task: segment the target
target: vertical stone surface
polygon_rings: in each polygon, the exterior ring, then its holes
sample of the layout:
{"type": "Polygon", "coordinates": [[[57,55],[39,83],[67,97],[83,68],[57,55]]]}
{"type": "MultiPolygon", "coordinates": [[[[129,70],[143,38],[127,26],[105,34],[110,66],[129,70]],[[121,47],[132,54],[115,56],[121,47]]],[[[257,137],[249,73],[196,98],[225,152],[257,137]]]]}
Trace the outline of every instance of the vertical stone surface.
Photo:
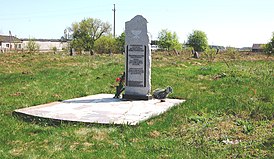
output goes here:
{"type": "Polygon", "coordinates": [[[151,92],[151,55],[150,42],[149,37],[147,33],[147,21],[142,15],[138,15],[129,21],[125,23],[125,34],[126,36],[125,41],[126,45],[125,52],[126,50],[125,57],[125,71],[126,75],[125,79],[126,79],[125,93],[123,96],[124,99],[135,100],[146,100],[151,99],[150,90],[151,92]]]}

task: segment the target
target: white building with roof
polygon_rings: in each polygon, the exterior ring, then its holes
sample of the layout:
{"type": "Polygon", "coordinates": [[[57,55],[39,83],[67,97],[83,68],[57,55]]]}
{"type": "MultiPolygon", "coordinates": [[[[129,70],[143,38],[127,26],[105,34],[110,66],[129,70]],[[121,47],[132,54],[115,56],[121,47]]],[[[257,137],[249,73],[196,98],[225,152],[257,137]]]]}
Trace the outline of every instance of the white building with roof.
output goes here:
{"type": "Polygon", "coordinates": [[[0,52],[5,52],[14,50],[18,50],[22,49],[22,41],[19,39],[13,36],[0,35],[0,52]]]}
{"type": "Polygon", "coordinates": [[[22,39],[22,47],[25,51],[28,43],[28,42],[32,40],[33,41],[39,46],[39,51],[44,52],[52,51],[55,46],[57,50],[57,51],[61,51],[67,48],[68,46],[68,41],[66,41],[59,39],[22,39]]]}

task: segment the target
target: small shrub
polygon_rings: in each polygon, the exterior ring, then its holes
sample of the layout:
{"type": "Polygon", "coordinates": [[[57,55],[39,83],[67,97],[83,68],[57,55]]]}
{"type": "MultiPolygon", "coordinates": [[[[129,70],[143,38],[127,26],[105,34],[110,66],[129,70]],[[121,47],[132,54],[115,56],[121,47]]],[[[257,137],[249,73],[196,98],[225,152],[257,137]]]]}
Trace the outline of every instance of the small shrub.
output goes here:
{"type": "Polygon", "coordinates": [[[239,51],[238,51],[234,48],[229,48],[227,49],[225,54],[228,55],[229,59],[233,59],[234,60],[239,58],[239,51]]]}
{"type": "Polygon", "coordinates": [[[186,47],[182,49],[181,54],[183,57],[187,58],[191,58],[192,57],[192,53],[193,47],[186,47]]]}
{"type": "Polygon", "coordinates": [[[254,129],[255,129],[253,124],[251,122],[242,120],[237,120],[236,123],[238,126],[242,126],[242,131],[244,134],[248,134],[252,133],[254,129]]]}
{"type": "Polygon", "coordinates": [[[203,53],[204,57],[210,62],[213,62],[216,57],[217,53],[217,51],[215,49],[207,48],[204,53],[204,55],[203,53]]]}
{"type": "Polygon", "coordinates": [[[117,52],[117,47],[115,43],[116,42],[114,38],[111,36],[102,36],[102,37],[95,41],[94,48],[95,52],[102,54],[104,53],[108,54],[113,52],[117,52]]]}
{"type": "Polygon", "coordinates": [[[53,47],[52,48],[53,53],[54,51],[54,55],[57,51],[57,47],[55,46],[53,47]]]}
{"type": "Polygon", "coordinates": [[[34,42],[31,38],[27,44],[26,48],[29,54],[30,53],[38,52],[40,47],[39,44],[38,45],[35,41],[34,42]]]}

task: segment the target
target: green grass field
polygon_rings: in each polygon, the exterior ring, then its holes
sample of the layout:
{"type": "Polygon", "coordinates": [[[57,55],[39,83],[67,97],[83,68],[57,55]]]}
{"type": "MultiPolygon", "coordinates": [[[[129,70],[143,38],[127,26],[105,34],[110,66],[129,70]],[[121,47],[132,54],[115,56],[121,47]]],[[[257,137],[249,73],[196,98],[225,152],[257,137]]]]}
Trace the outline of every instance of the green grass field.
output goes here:
{"type": "Polygon", "coordinates": [[[124,60],[123,55],[97,55],[93,56],[81,55],[72,57],[64,54],[39,53],[35,54],[12,54],[0,54],[0,158],[112,158],[274,158],[274,75],[273,71],[274,67],[273,57],[246,53],[234,55],[228,54],[217,55],[213,62],[205,57],[200,59],[192,59],[186,54],[176,56],[163,53],[153,53],[152,76],[152,89],[161,88],[172,85],[174,92],[169,98],[180,98],[188,100],[164,114],[144,122],[137,126],[122,126],[108,125],[64,123],[55,124],[48,121],[37,121],[27,122],[18,117],[12,115],[12,110],[51,102],[100,93],[115,93],[115,80],[124,69],[124,60]]]}

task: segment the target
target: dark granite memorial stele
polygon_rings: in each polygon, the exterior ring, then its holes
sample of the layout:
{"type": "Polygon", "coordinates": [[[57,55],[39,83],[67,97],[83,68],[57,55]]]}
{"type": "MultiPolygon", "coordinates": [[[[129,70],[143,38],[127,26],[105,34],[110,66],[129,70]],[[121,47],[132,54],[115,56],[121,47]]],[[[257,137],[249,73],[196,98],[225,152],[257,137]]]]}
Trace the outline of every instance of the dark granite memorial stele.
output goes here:
{"type": "Polygon", "coordinates": [[[151,54],[150,43],[149,38],[147,32],[147,20],[143,17],[141,15],[137,15],[132,19],[125,24],[125,32],[126,36],[125,40],[126,46],[125,51],[126,49],[125,58],[125,76],[126,74],[125,81],[126,79],[125,88],[125,94],[123,94],[123,99],[130,100],[148,100],[153,98],[150,94],[151,88],[151,54]]]}

